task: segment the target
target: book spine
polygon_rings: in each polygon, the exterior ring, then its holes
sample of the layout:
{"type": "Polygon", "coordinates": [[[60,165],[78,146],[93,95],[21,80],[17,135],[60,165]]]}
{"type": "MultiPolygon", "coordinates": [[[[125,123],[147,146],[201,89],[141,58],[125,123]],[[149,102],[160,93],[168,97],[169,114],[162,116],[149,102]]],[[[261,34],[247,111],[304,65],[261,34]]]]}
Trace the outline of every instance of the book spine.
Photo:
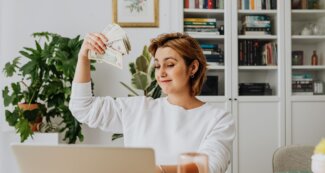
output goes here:
{"type": "Polygon", "coordinates": [[[219,0],[219,7],[217,8],[221,9],[224,9],[224,0],[219,0]]]}
{"type": "Polygon", "coordinates": [[[255,0],[250,0],[250,10],[255,10],[255,0]]]}
{"type": "Polygon", "coordinates": [[[214,0],[208,0],[208,4],[207,8],[209,9],[213,9],[214,8],[213,1],[214,0]]]}
{"type": "Polygon", "coordinates": [[[216,19],[214,18],[184,18],[184,21],[189,22],[216,22],[216,19]]]}
{"type": "Polygon", "coordinates": [[[190,9],[194,9],[195,7],[195,0],[189,0],[189,7],[190,9]]]}
{"type": "Polygon", "coordinates": [[[198,9],[199,7],[199,0],[195,0],[195,8],[198,9]]]}
{"type": "Polygon", "coordinates": [[[188,10],[189,6],[189,0],[184,0],[184,8],[187,8],[188,10]]]}

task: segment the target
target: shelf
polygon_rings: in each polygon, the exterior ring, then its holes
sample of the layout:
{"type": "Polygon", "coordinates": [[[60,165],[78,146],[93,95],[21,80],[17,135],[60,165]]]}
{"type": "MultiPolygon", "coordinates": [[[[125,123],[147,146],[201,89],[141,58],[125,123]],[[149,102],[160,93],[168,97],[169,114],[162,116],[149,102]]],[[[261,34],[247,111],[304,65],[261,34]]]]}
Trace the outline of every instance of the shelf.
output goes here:
{"type": "Polygon", "coordinates": [[[302,65],[300,66],[292,66],[292,69],[295,70],[325,70],[325,66],[323,65],[314,66],[308,65],[302,65]]]}
{"type": "Polygon", "coordinates": [[[224,10],[222,9],[184,9],[184,17],[193,17],[197,18],[204,17],[204,18],[209,17],[216,18],[218,20],[224,20],[224,10]]]}
{"type": "Polygon", "coordinates": [[[276,15],[277,14],[277,10],[238,10],[238,14],[272,14],[276,15]]]}
{"type": "Polygon", "coordinates": [[[184,13],[188,13],[199,14],[203,13],[204,14],[215,14],[217,13],[222,14],[224,13],[224,9],[184,9],[184,13]]]}
{"type": "Polygon", "coordinates": [[[325,95],[291,95],[290,100],[293,101],[310,101],[315,102],[320,101],[324,102],[325,100],[325,95]]]}
{"type": "Polygon", "coordinates": [[[222,65],[209,65],[208,63],[207,69],[210,70],[223,70],[226,68],[222,65]]]}
{"type": "Polygon", "coordinates": [[[238,19],[242,18],[241,17],[241,16],[250,15],[260,15],[258,14],[267,15],[271,17],[271,18],[275,18],[277,14],[277,10],[238,10],[238,17],[239,15],[238,19]]]}
{"type": "Polygon", "coordinates": [[[276,66],[239,66],[238,69],[241,70],[276,70],[279,68],[276,66]]]}
{"type": "Polygon", "coordinates": [[[306,35],[308,36],[302,35],[294,35],[290,38],[292,38],[292,43],[303,44],[316,44],[322,42],[324,42],[325,40],[325,36],[323,35],[306,35]]]}
{"type": "Polygon", "coordinates": [[[197,33],[197,34],[190,33],[189,35],[194,38],[199,39],[215,39],[222,40],[224,39],[224,35],[210,34],[197,33]]]}
{"type": "Polygon", "coordinates": [[[319,10],[294,10],[290,11],[292,12],[291,16],[292,14],[292,20],[295,21],[304,21],[302,22],[309,21],[314,21],[322,17],[325,17],[325,10],[323,9],[319,10]]]}
{"type": "Polygon", "coordinates": [[[241,101],[248,102],[256,102],[261,101],[261,97],[263,100],[263,102],[277,102],[281,99],[278,96],[274,95],[266,95],[252,96],[248,96],[244,95],[246,96],[236,96],[238,97],[238,101],[241,102],[241,101]]]}
{"type": "Polygon", "coordinates": [[[270,40],[276,40],[277,38],[277,36],[275,35],[254,35],[256,36],[250,35],[240,35],[239,34],[238,39],[255,39],[270,40]]]}

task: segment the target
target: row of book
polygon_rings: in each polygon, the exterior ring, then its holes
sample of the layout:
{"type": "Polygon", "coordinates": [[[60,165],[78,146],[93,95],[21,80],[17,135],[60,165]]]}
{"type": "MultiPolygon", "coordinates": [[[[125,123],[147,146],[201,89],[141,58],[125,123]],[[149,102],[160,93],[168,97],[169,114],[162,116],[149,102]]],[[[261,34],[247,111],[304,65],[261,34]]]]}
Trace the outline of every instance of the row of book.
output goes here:
{"type": "Polygon", "coordinates": [[[268,9],[266,10],[273,9],[277,9],[277,0],[238,0],[239,9],[248,10],[257,10],[268,9]]]}
{"type": "Polygon", "coordinates": [[[184,32],[188,33],[189,34],[203,33],[204,34],[220,34],[219,30],[221,29],[219,28],[217,28],[217,23],[216,18],[184,18],[184,32]]]}
{"type": "Polygon", "coordinates": [[[271,31],[272,25],[271,21],[270,16],[264,15],[245,15],[247,16],[243,16],[241,20],[242,24],[242,28],[241,33],[244,35],[271,35],[271,31]]]}
{"type": "Polygon", "coordinates": [[[292,0],[292,1],[291,5],[292,9],[319,9],[320,7],[320,3],[319,1],[321,0],[292,0]]]}
{"type": "Polygon", "coordinates": [[[224,52],[218,45],[218,44],[201,43],[200,46],[201,47],[206,58],[208,64],[211,65],[224,65],[224,52]]]}
{"type": "Polygon", "coordinates": [[[277,65],[277,44],[274,42],[268,42],[260,40],[240,40],[239,43],[239,47],[238,45],[239,51],[238,64],[241,65],[257,66],[262,65],[277,65]]]}
{"type": "Polygon", "coordinates": [[[292,77],[292,91],[293,95],[313,95],[314,91],[313,86],[313,78],[311,74],[307,73],[303,73],[301,74],[293,74],[292,77]]]}
{"type": "Polygon", "coordinates": [[[184,0],[184,8],[191,9],[224,9],[224,0],[184,0]]]}

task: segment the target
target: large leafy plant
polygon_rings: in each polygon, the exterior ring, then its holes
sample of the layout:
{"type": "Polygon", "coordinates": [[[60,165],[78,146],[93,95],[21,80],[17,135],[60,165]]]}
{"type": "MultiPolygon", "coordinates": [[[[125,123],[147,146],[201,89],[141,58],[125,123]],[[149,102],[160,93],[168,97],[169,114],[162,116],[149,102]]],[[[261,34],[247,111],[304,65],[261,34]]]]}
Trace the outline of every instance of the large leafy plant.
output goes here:
{"type": "Polygon", "coordinates": [[[159,98],[161,95],[161,89],[157,83],[156,79],[155,78],[155,71],[153,67],[153,65],[151,65],[151,56],[148,50],[147,46],[144,46],[142,53],[139,57],[137,57],[135,62],[131,62],[129,65],[129,70],[132,76],[131,81],[131,87],[129,86],[123,82],[121,82],[122,85],[128,89],[131,93],[129,96],[137,96],[141,95],[135,90],[140,90],[142,91],[144,96],[155,98],[159,98]]]}
{"type": "MultiPolygon", "coordinates": [[[[155,99],[160,97],[161,95],[161,89],[158,84],[155,78],[155,71],[153,66],[151,63],[151,58],[152,58],[148,50],[147,46],[144,46],[142,53],[139,57],[136,58],[135,62],[131,62],[129,65],[129,70],[132,76],[131,81],[131,86],[128,85],[123,82],[119,82],[124,86],[132,93],[128,95],[130,96],[138,96],[143,94],[144,96],[151,97],[155,99]],[[142,91],[144,93],[140,94],[139,95],[138,91],[142,91]]],[[[117,139],[118,138],[123,137],[123,134],[113,134],[112,139],[113,140],[117,139]]]]}
{"type": "MultiPolygon", "coordinates": [[[[72,115],[68,108],[68,101],[70,100],[71,86],[78,57],[78,54],[82,44],[82,41],[79,36],[72,38],[63,37],[53,33],[43,32],[31,34],[35,40],[35,48],[25,47],[19,52],[21,56],[6,64],[3,70],[4,74],[8,77],[18,76],[19,81],[11,83],[2,90],[4,100],[6,120],[10,126],[13,126],[20,135],[22,143],[30,136],[32,136],[33,132],[29,124],[30,122],[34,121],[37,115],[42,115],[45,119],[45,131],[53,129],[53,119],[61,121],[55,129],[65,134],[63,139],[69,143],[75,143],[77,139],[83,142],[83,137],[81,129],[81,125],[72,115]],[[39,107],[34,110],[23,110],[18,107],[18,103],[28,103],[26,104],[38,103],[39,107]],[[19,63],[24,58],[24,64],[19,63]]],[[[91,70],[94,70],[93,65],[91,70]]]]}

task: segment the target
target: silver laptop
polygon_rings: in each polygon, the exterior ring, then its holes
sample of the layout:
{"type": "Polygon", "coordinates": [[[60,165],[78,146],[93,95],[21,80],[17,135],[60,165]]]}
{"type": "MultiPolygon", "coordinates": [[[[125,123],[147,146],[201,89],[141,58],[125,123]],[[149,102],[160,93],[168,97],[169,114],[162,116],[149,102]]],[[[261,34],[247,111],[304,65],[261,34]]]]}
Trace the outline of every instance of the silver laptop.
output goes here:
{"type": "Polygon", "coordinates": [[[21,171],[21,173],[155,173],[155,166],[154,151],[149,148],[116,148],[101,146],[73,145],[40,145],[12,144],[11,146],[21,171]]]}

